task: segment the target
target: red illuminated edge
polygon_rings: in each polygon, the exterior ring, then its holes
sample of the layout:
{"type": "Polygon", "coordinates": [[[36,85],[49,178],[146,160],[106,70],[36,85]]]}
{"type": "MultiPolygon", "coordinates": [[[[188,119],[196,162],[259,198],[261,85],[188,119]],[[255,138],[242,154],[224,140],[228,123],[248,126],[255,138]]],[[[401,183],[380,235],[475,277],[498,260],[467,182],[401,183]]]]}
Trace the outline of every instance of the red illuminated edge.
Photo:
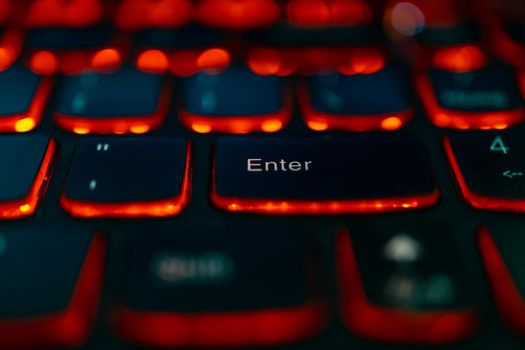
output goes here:
{"type": "Polygon", "coordinates": [[[525,118],[525,114],[522,108],[503,111],[479,112],[457,111],[444,108],[440,106],[435,96],[431,82],[428,74],[423,71],[419,71],[414,74],[414,83],[418,91],[429,118],[435,126],[446,128],[467,129],[504,129],[512,125],[522,122],[525,118]]]}
{"type": "Polygon", "coordinates": [[[80,117],[73,115],[67,115],[56,111],[53,116],[54,122],[61,128],[68,131],[81,134],[121,134],[134,133],[139,134],[148,132],[159,128],[163,123],[166,117],[169,107],[172,89],[170,83],[166,82],[162,86],[157,108],[153,114],[144,116],[127,116],[107,118],[98,118],[80,117]]]}
{"type": "Polygon", "coordinates": [[[27,111],[19,114],[0,116],[0,132],[26,132],[32,130],[39,125],[42,117],[42,113],[52,90],[53,84],[53,79],[49,77],[42,77],[37,87],[30,105],[27,111]],[[27,119],[32,121],[33,125],[34,126],[21,129],[17,126],[19,122],[27,119]]]}
{"type": "Polygon", "coordinates": [[[121,306],[116,309],[114,315],[114,327],[120,336],[125,340],[150,346],[175,347],[240,347],[260,345],[272,345],[288,343],[304,340],[312,337],[319,333],[326,323],[325,307],[323,303],[315,300],[300,306],[248,311],[205,313],[180,313],[141,311],[136,311],[121,306]]]}
{"type": "Polygon", "coordinates": [[[368,299],[365,292],[357,261],[353,249],[349,233],[344,230],[338,234],[336,247],[337,261],[337,270],[340,289],[341,316],[346,327],[357,335],[376,340],[395,343],[414,344],[442,344],[449,343],[472,336],[477,330],[479,326],[479,311],[473,308],[418,312],[408,310],[387,308],[373,304],[368,299]]]}
{"type": "Polygon", "coordinates": [[[478,209],[482,209],[504,211],[510,211],[525,212],[525,199],[505,199],[477,194],[471,191],[462,173],[453,150],[451,143],[448,137],[444,136],[443,143],[449,163],[456,180],[459,189],[464,199],[473,207],[478,209]]]}
{"type": "Polygon", "coordinates": [[[284,104],[282,109],[274,113],[258,115],[228,116],[210,116],[194,114],[187,111],[182,108],[179,109],[179,118],[181,122],[187,129],[202,133],[206,133],[210,132],[217,133],[242,134],[261,132],[277,132],[286,126],[291,119],[292,103],[292,97],[288,90],[283,97],[284,104]],[[274,126],[266,123],[271,123],[273,122],[277,124],[274,126]],[[199,131],[198,127],[202,128],[199,131]],[[264,126],[269,125],[269,127],[264,126]]]}
{"type": "Polygon", "coordinates": [[[191,143],[187,142],[187,147],[185,168],[181,188],[180,194],[174,198],[150,201],[123,203],[99,203],[70,199],[63,194],[60,199],[60,204],[62,208],[72,216],[80,218],[91,218],[100,217],[115,218],[164,217],[178,215],[189,202],[191,193],[191,143]]]}
{"type": "Polygon", "coordinates": [[[47,186],[54,166],[53,158],[57,147],[56,142],[52,139],[50,139],[39,169],[35,177],[27,195],[24,198],[6,202],[0,202],[0,219],[18,219],[30,216],[34,214],[41,198],[47,186]]]}
{"type": "Polygon", "coordinates": [[[401,128],[405,125],[412,119],[413,115],[412,111],[408,110],[382,114],[360,115],[353,115],[335,114],[320,112],[314,109],[309,98],[308,88],[303,84],[297,85],[297,92],[299,103],[305,122],[309,128],[320,131],[325,130],[339,130],[356,132],[360,132],[378,130],[396,130],[401,128]],[[400,120],[400,125],[392,129],[386,128],[381,123],[389,118],[396,118],[400,120]],[[312,123],[320,124],[318,128],[313,127],[312,123]]]}
{"type": "Polygon", "coordinates": [[[89,336],[91,329],[91,325],[95,315],[102,285],[102,281],[105,249],[105,238],[100,234],[95,234],[88,250],[70,299],[66,309],[57,313],[29,318],[0,320],[0,347],[9,349],[45,347],[69,347],[81,345],[89,336]]]}
{"type": "Polygon", "coordinates": [[[494,297],[500,314],[502,318],[511,329],[517,334],[522,335],[525,333],[525,300],[519,291],[494,241],[493,240],[489,231],[486,227],[482,227],[478,232],[478,242],[482,257],[494,297]]]}

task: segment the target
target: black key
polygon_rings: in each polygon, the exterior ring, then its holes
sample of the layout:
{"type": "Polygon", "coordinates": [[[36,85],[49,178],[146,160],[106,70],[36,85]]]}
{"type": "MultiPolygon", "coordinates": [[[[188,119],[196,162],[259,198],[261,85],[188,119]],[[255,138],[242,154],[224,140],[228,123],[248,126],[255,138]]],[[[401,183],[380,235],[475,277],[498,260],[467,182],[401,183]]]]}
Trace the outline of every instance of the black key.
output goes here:
{"type": "Polygon", "coordinates": [[[301,213],[360,213],[399,210],[430,206],[437,202],[439,194],[423,145],[410,136],[402,134],[379,135],[375,134],[361,134],[348,138],[284,138],[226,137],[218,140],[215,151],[214,180],[211,197],[214,204],[219,208],[231,211],[245,211],[282,214],[301,213]]]}
{"type": "Polygon", "coordinates": [[[181,138],[93,138],[79,141],[61,201],[62,207],[73,216],[80,217],[124,217],[169,216],[178,214],[189,200],[190,182],[190,146],[187,141],[181,138]]]}
{"type": "Polygon", "coordinates": [[[461,259],[459,252],[446,228],[427,225],[423,227],[412,227],[383,223],[382,226],[353,228],[350,235],[346,232],[341,232],[337,242],[337,256],[341,294],[342,316],[346,327],[357,335],[376,340],[395,343],[432,344],[450,343],[473,335],[479,326],[479,314],[475,290],[461,259]]]}
{"type": "Polygon", "coordinates": [[[39,227],[16,229],[4,227],[0,235],[0,279],[7,282],[0,284],[0,347],[4,349],[22,348],[29,349],[79,346],[89,335],[92,321],[98,301],[102,282],[105,243],[100,235],[91,235],[89,231],[69,228],[45,228],[39,227]]]}
{"type": "Polygon", "coordinates": [[[444,140],[445,150],[460,190],[464,198],[471,206],[481,209],[512,211],[525,211],[525,182],[524,143],[522,133],[517,130],[513,131],[471,132],[467,133],[450,133],[444,140]]]}
{"type": "Polygon", "coordinates": [[[0,88],[3,92],[0,96],[0,132],[26,132],[35,128],[41,121],[43,110],[46,104],[52,88],[52,80],[49,78],[41,77],[33,73],[19,64],[15,64],[8,69],[0,73],[0,88]]]}
{"type": "Polygon", "coordinates": [[[159,75],[140,72],[134,68],[125,66],[112,73],[101,73],[89,72],[78,75],[64,77],[57,98],[57,108],[54,114],[54,121],[63,129],[80,134],[93,133],[103,134],[144,133],[160,127],[166,116],[169,106],[171,94],[171,87],[163,77],[159,75]]]}
{"type": "Polygon", "coordinates": [[[337,73],[321,73],[308,78],[299,91],[299,99],[305,121],[310,128],[319,131],[330,129],[353,131],[382,130],[393,130],[398,129],[408,122],[412,116],[409,99],[408,88],[408,83],[405,78],[406,74],[400,67],[390,65],[371,74],[348,75],[337,73]]]}
{"type": "Polygon", "coordinates": [[[233,65],[221,74],[206,72],[202,72],[184,80],[184,101],[179,116],[182,123],[187,127],[197,132],[203,133],[212,132],[238,133],[259,132],[274,132],[279,130],[290,120],[291,106],[290,96],[285,88],[283,79],[276,76],[264,76],[255,74],[245,66],[239,65],[233,65]]]}
{"type": "Polygon", "coordinates": [[[53,159],[56,147],[54,140],[48,137],[38,136],[4,136],[0,138],[0,219],[15,219],[33,215],[36,210],[39,203],[42,199],[45,189],[49,181],[53,167],[53,159]]]}
{"type": "Polygon", "coordinates": [[[525,275],[523,271],[525,259],[522,252],[525,244],[525,238],[522,233],[522,227],[500,224],[493,228],[494,224],[489,228],[484,227],[480,229],[478,236],[478,241],[481,253],[494,298],[501,317],[508,326],[518,335],[523,336],[525,333],[525,275]]]}
{"type": "Polygon", "coordinates": [[[121,304],[116,311],[116,329],[120,336],[128,341],[148,346],[163,347],[243,347],[259,345],[270,345],[299,341],[312,336],[319,332],[326,320],[324,304],[315,290],[317,275],[312,265],[314,261],[303,232],[295,228],[271,228],[263,226],[251,227],[248,233],[239,229],[224,231],[211,230],[156,232],[144,232],[133,236],[133,244],[129,251],[128,272],[121,304]]]}
{"type": "Polygon", "coordinates": [[[514,70],[508,66],[497,63],[492,63],[480,69],[466,72],[455,72],[435,69],[419,72],[416,76],[416,87],[429,117],[436,126],[463,129],[502,129],[522,121],[525,117],[522,107],[522,99],[514,70]]]}

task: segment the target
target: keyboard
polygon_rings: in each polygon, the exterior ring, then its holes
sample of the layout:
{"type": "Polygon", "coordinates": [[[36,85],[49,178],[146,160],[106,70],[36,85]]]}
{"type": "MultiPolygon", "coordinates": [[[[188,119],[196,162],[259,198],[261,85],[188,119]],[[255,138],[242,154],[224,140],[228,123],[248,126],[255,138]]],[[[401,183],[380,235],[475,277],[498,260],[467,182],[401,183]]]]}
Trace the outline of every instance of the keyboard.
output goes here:
{"type": "Polygon", "coordinates": [[[0,349],[176,349],[180,348],[261,349],[523,349],[525,330],[525,218],[525,2],[517,0],[0,0],[0,349]]]}

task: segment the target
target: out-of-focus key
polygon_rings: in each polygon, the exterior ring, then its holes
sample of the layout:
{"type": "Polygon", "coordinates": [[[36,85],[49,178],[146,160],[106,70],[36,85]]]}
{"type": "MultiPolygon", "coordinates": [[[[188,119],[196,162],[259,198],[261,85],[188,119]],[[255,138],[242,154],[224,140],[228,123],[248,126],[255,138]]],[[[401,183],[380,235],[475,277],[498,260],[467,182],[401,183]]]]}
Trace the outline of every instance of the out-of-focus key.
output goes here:
{"type": "Polygon", "coordinates": [[[525,116],[523,109],[523,101],[515,73],[511,67],[495,62],[479,69],[457,72],[438,69],[430,69],[426,71],[419,71],[415,76],[415,85],[429,118],[436,126],[460,129],[504,129],[523,120],[525,116]]]}
{"type": "MultiPolygon", "coordinates": [[[[369,67],[370,71],[358,71],[354,74],[328,73],[322,73],[306,78],[305,82],[299,86],[299,99],[304,119],[309,128],[320,131],[329,130],[361,131],[376,130],[395,130],[400,128],[410,120],[412,115],[409,99],[408,86],[403,69],[398,66],[391,66],[383,67],[382,61],[374,67],[369,67]]],[[[367,67],[356,64],[357,68],[367,67]]]]}
{"type": "Polygon", "coordinates": [[[59,72],[66,74],[79,74],[88,69],[105,70],[117,69],[121,65],[128,46],[128,39],[123,33],[117,33],[107,25],[99,25],[94,27],[80,28],[68,28],[62,27],[33,29],[28,32],[25,43],[25,50],[21,57],[33,72],[42,75],[49,75],[59,72]]]}
{"type": "Polygon", "coordinates": [[[390,343],[415,344],[440,344],[454,342],[473,335],[479,326],[480,314],[473,289],[457,248],[447,232],[438,227],[408,228],[403,226],[385,225],[380,228],[360,228],[352,229],[351,236],[346,232],[340,232],[337,241],[337,261],[343,322],[349,330],[360,336],[390,343]]]}
{"type": "Polygon", "coordinates": [[[444,140],[444,146],[452,170],[460,191],[465,200],[473,207],[482,209],[525,212],[525,170],[523,133],[518,131],[498,131],[484,132],[450,133],[444,140]]]}
{"type": "Polygon", "coordinates": [[[175,28],[180,26],[187,22],[191,17],[192,5],[190,0],[122,0],[115,13],[115,22],[118,27],[125,30],[138,30],[148,28],[175,28]]]}
{"type": "Polygon", "coordinates": [[[171,96],[171,85],[160,75],[141,72],[132,67],[125,66],[112,73],[102,73],[88,72],[78,75],[65,77],[61,82],[56,101],[57,105],[53,117],[56,124],[66,130],[79,134],[122,134],[129,133],[142,134],[158,128],[164,121],[169,107],[171,96]]]}
{"type": "Polygon", "coordinates": [[[203,72],[188,78],[183,81],[184,96],[179,115],[181,122],[188,128],[200,133],[216,132],[233,133],[268,132],[275,132],[283,128],[289,121],[291,114],[291,97],[282,78],[273,76],[262,76],[254,73],[245,66],[235,65],[221,73],[203,72]]]}
{"type": "Polygon", "coordinates": [[[0,279],[9,283],[0,283],[0,347],[7,349],[34,349],[78,346],[86,341],[90,333],[91,325],[96,309],[102,282],[105,244],[102,236],[92,234],[86,230],[52,226],[44,228],[40,226],[21,229],[3,228],[0,237],[0,279]]]}
{"type": "Polygon", "coordinates": [[[189,201],[190,187],[190,146],[186,140],[179,138],[91,138],[79,142],[60,203],[64,210],[76,217],[160,217],[177,215],[189,201]]]}
{"type": "Polygon", "coordinates": [[[202,24],[218,28],[229,29],[251,29],[268,26],[277,21],[280,15],[280,6],[273,0],[199,0],[194,8],[194,18],[202,24]]]}
{"type": "Polygon", "coordinates": [[[317,263],[306,242],[306,233],[295,228],[259,227],[250,227],[250,234],[238,229],[230,229],[226,231],[204,230],[159,232],[143,232],[134,236],[127,267],[129,272],[125,281],[122,299],[115,310],[114,325],[120,337],[128,341],[148,346],[163,347],[232,347],[265,346],[303,341],[317,334],[326,323],[326,310],[317,286],[319,277],[315,267],[317,263]]]}
{"type": "Polygon", "coordinates": [[[493,295],[501,317],[504,321],[517,335],[522,336],[525,334],[525,281],[523,271],[524,261],[522,251],[525,242],[521,227],[517,226],[501,225],[489,228],[485,227],[481,228],[478,233],[478,241],[481,254],[492,290],[493,295]]]}
{"type": "Polygon", "coordinates": [[[50,178],[53,167],[53,159],[56,147],[54,140],[48,137],[36,136],[1,136],[0,141],[0,219],[16,219],[33,215],[44,193],[50,178]]]}
{"type": "Polygon", "coordinates": [[[362,213],[412,209],[430,206],[436,203],[439,197],[439,192],[423,146],[412,137],[402,134],[362,134],[349,138],[311,138],[225,137],[216,141],[211,198],[214,205],[228,211],[254,212],[278,214],[292,214],[309,213],[313,214],[362,213]]]}
{"type": "Polygon", "coordinates": [[[373,13],[369,3],[363,0],[289,0],[286,6],[286,16],[289,21],[295,25],[307,27],[315,27],[335,25],[344,25],[351,26],[368,25],[373,19],[373,13]]]}
{"type": "Polygon", "coordinates": [[[42,117],[42,113],[52,89],[53,83],[52,78],[46,77],[40,77],[21,65],[17,64],[0,73],[0,86],[2,93],[0,96],[0,132],[27,132],[32,130],[39,125],[42,117]]]}
{"type": "Polygon", "coordinates": [[[104,12],[103,1],[99,0],[35,0],[30,2],[25,15],[24,22],[25,26],[32,27],[57,27],[61,26],[72,27],[87,27],[97,24],[104,17],[104,12]]]}

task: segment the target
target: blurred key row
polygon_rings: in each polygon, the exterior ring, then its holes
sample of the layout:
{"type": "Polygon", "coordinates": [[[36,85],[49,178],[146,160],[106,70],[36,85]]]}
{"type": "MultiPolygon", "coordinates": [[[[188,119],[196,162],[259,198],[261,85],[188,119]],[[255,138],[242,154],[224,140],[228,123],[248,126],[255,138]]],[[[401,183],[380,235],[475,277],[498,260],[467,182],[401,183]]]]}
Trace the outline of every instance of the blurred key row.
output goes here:
{"type": "MultiPolygon", "coordinates": [[[[28,348],[34,349],[79,346],[89,337],[93,320],[103,318],[117,336],[124,341],[150,347],[244,347],[302,342],[319,335],[335,315],[327,299],[327,282],[321,268],[316,232],[304,228],[260,225],[248,231],[236,229],[226,231],[208,230],[134,231],[127,234],[125,257],[121,261],[124,273],[117,278],[120,287],[109,295],[111,306],[109,313],[97,316],[97,305],[103,286],[103,275],[108,272],[105,256],[114,254],[107,242],[105,234],[72,227],[48,227],[4,228],[0,236],[0,278],[11,282],[0,284],[0,347],[9,349],[28,348]]],[[[437,345],[456,342],[477,335],[489,302],[479,294],[480,281],[473,277],[469,267],[461,258],[459,246],[451,237],[451,228],[430,223],[420,226],[389,223],[383,226],[353,226],[324,234],[332,235],[339,301],[334,304],[343,324],[353,335],[374,341],[401,344],[437,345]]],[[[523,256],[517,247],[522,246],[523,238],[519,228],[497,227],[479,227],[476,237],[485,269],[501,319],[519,336],[525,335],[524,316],[523,256]]]]}
{"type": "MultiPolygon", "coordinates": [[[[216,208],[232,212],[253,212],[267,214],[352,214],[412,210],[437,205],[441,193],[424,145],[411,135],[403,133],[376,134],[356,134],[345,138],[332,136],[303,138],[231,136],[217,139],[213,148],[211,163],[212,180],[209,191],[210,201],[216,208]]],[[[164,217],[178,215],[190,202],[192,183],[192,144],[180,137],[125,137],[85,138],[78,142],[60,200],[61,207],[72,216],[82,218],[164,217]]],[[[524,173],[523,154],[525,150],[522,134],[515,131],[471,132],[451,133],[443,139],[444,150],[461,197],[474,208],[489,210],[525,212],[524,173]]],[[[54,140],[43,136],[2,136],[0,141],[0,216],[4,219],[15,219],[33,215],[44,198],[46,189],[51,179],[58,148],[54,140]]]]}
{"type": "MultiPolygon", "coordinates": [[[[408,68],[400,63],[391,63],[366,73],[346,74],[326,71],[295,79],[258,74],[245,65],[237,63],[220,72],[201,72],[191,76],[175,80],[165,75],[145,72],[130,66],[124,66],[110,73],[92,72],[60,77],[40,76],[17,64],[0,74],[1,99],[0,112],[0,132],[28,132],[38,127],[47,109],[55,124],[64,130],[78,134],[141,134],[156,130],[163,126],[167,118],[176,118],[185,128],[198,133],[224,133],[243,134],[256,132],[273,133],[285,128],[295,113],[293,106],[297,105],[299,113],[308,127],[316,131],[334,130],[358,132],[380,130],[390,131],[400,129],[412,120],[415,108],[408,68]]],[[[425,109],[427,117],[435,126],[459,129],[504,129],[520,123],[525,119],[524,98],[520,91],[517,71],[504,64],[495,62],[476,71],[459,73],[435,69],[417,71],[413,76],[414,87],[425,109]]]]}

